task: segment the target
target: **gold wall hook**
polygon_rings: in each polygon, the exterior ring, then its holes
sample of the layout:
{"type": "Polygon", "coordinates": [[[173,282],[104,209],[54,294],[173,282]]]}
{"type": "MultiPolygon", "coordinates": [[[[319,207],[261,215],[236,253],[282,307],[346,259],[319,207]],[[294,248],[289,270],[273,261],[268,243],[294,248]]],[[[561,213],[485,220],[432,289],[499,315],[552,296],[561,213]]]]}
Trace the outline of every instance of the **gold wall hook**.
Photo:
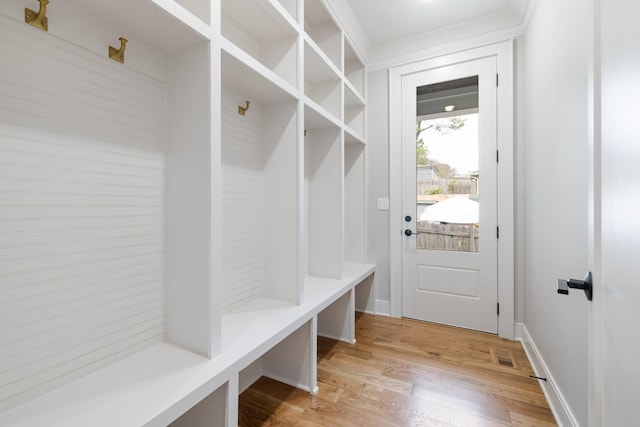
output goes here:
{"type": "Polygon", "coordinates": [[[49,0],[39,0],[40,5],[40,9],[37,13],[31,9],[25,8],[25,22],[31,25],[44,31],[48,31],[48,18],[46,17],[47,7],[49,0]]]}
{"type": "Polygon", "coordinates": [[[239,106],[238,107],[238,112],[239,114],[244,116],[246,112],[249,108],[250,104],[250,101],[245,101],[245,107],[239,106]]]}
{"type": "Polygon", "coordinates": [[[126,45],[128,41],[125,37],[120,37],[119,39],[121,43],[120,49],[117,49],[111,46],[109,46],[109,58],[121,63],[124,63],[124,57],[126,46],[126,45]]]}

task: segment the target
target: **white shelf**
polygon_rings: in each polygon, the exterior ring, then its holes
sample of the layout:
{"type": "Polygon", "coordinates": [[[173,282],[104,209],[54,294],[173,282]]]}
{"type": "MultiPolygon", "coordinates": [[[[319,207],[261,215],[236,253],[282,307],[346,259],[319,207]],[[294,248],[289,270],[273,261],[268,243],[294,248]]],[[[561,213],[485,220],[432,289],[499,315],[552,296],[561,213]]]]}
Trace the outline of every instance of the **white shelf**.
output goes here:
{"type": "Polygon", "coordinates": [[[344,43],[344,74],[348,82],[359,96],[363,98],[362,94],[364,94],[364,76],[365,68],[363,63],[347,38],[345,36],[344,43]]]}
{"type": "Polygon", "coordinates": [[[63,426],[68,427],[166,425],[182,414],[185,409],[193,405],[225,383],[229,364],[225,365],[194,354],[167,343],[160,343],[101,369],[69,384],[39,397],[0,416],[0,426],[63,426]]]}
{"type": "Polygon", "coordinates": [[[343,57],[342,50],[342,32],[333,20],[325,8],[322,0],[304,0],[304,16],[305,24],[304,26],[305,32],[320,48],[324,54],[338,70],[342,71],[342,61],[343,57]]]}
{"type": "Polygon", "coordinates": [[[298,51],[297,47],[299,30],[297,28],[297,24],[280,3],[274,0],[270,1],[248,0],[222,0],[222,35],[294,87],[298,87],[298,72],[297,65],[298,51]]]}
{"type": "Polygon", "coordinates": [[[228,41],[223,38],[222,45],[221,67],[222,81],[225,86],[235,88],[253,99],[263,103],[272,103],[295,99],[297,98],[298,92],[295,88],[272,71],[268,69],[228,41]]]}
{"type": "Polygon", "coordinates": [[[341,127],[340,121],[326,111],[326,110],[309,98],[305,98],[305,130],[320,129],[324,129],[334,127],[341,127]]]}
{"type": "Polygon", "coordinates": [[[357,93],[353,91],[351,86],[345,83],[344,88],[344,100],[343,104],[344,112],[344,122],[347,127],[352,130],[354,134],[363,135],[364,133],[364,128],[365,122],[364,118],[365,112],[365,102],[357,93]]]}
{"type": "Polygon", "coordinates": [[[51,23],[51,32],[59,26],[74,26],[72,22],[66,22],[73,13],[73,9],[86,13],[90,17],[99,16],[109,26],[117,43],[117,36],[125,36],[134,44],[138,38],[144,40],[148,44],[168,53],[171,53],[203,40],[210,40],[212,36],[212,30],[206,22],[206,16],[197,17],[177,2],[172,0],[112,0],[105,2],[86,0],[67,0],[64,5],[60,3],[51,3],[48,7],[51,23]],[[58,16],[61,20],[59,25],[56,20],[58,16]]]}
{"type": "Polygon", "coordinates": [[[337,73],[321,56],[315,48],[309,43],[305,42],[304,57],[304,91],[305,95],[340,121],[342,117],[342,101],[341,96],[342,88],[341,79],[337,73]]]}
{"type": "Polygon", "coordinates": [[[365,140],[363,135],[361,134],[356,133],[356,132],[349,128],[345,128],[345,143],[346,145],[357,144],[366,145],[366,140],[365,140]]]}
{"type": "Polygon", "coordinates": [[[238,366],[242,369],[270,349],[277,343],[311,319],[314,314],[314,306],[306,304],[299,305],[285,302],[281,300],[266,298],[257,298],[234,310],[224,314],[222,318],[223,354],[241,356],[238,360],[238,366]]]}
{"type": "Polygon", "coordinates": [[[335,279],[313,276],[309,276],[305,278],[305,305],[310,305],[315,307],[316,312],[320,312],[326,308],[347,292],[351,290],[369,276],[375,272],[375,265],[371,264],[367,264],[345,263],[343,277],[340,279],[335,279]]]}

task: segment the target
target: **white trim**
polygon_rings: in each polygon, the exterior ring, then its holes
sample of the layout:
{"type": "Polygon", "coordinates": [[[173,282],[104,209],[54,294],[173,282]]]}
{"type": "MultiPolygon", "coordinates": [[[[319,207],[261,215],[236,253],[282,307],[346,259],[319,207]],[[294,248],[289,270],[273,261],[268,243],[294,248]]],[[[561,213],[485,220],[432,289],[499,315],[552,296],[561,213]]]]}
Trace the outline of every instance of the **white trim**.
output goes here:
{"type": "Polygon", "coordinates": [[[390,306],[390,302],[388,301],[380,300],[376,300],[375,307],[375,315],[391,316],[390,306]]]}
{"type": "Polygon", "coordinates": [[[368,57],[372,48],[370,42],[357,17],[350,6],[346,2],[333,0],[324,0],[324,3],[330,15],[338,24],[341,27],[345,37],[353,47],[360,61],[365,65],[368,61],[368,57]]]}
{"type": "Polygon", "coordinates": [[[390,209],[389,213],[390,247],[390,315],[399,318],[402,314],[402,270],[401,175],[401,148],[397,141],[401,131],[401,85],[403,76],[432,68],[495,55],[500,76],[500,84],[498,88],[498,148],[500,152],[500,161],[498,169],[498,222],[500,229],[500,238],[498,246],[498,299],[501,313],[498,320],[498,335],[508,339],[514,339],[514,234],[515,230],[514,219],[514,122],[513,40],[493,44],[392,68],[389,71],[389,172],[390,209]]]}
{"type": "Polygon", "coordinates": [[[522,343],[523,347],[536,376],[546,378],[548,381],[538,380],[557,423],[561,427],[578,427],[579,425],[570,409],[568,404],[562,392],[557,388],[556,383],[542,356],[529,333],[524,324],[518,323],[516,326],[516,338],[522,343]]]}
{"type": "Polygon", "coordinates": [[[522,32],[523,34],[525,32],[530,20],[532,14],[534,9],[536,0],[528,0],[524,12],[522,16],[521,26],[522,32]]]}
{"type": "Polygon", "coordinates": [[[601,173],[602,153],[601,113],[602,109],[601,94],[602,77],[601,72],[602,59],[601,8],[604,0],[590,0],[591,21],[588,98],[589,165],[588,169],[589,219],[588,224],[589,268],[593,275],[593,291],[596,296],[590,305],[589,317],[588,372],[588,419],[589,425],[597,426],[602,425],[604,416],[603,409],[603,396],[606,391],[605,386],[603,362],[603,349],[606,341],[604,334],[604,301],[602,297],[605,293],[603,281],[602,252],[602,225],[601,221],[602,203],[602,177],[601,173]]]}
{"type": "MultiPolygon", "coordinates": [[[[379,59],[372,57],[367,64],[367,71],[372,71],[389,68],[398,67],[414,62],[418,62],[428,58],[432,58],[457,52],[473,50],[483,46],[493,45],[513,39],[523,34],[523,27],[520,25],[510,27],[485,33],[474,34],[464,38],[453,40],[423,40],[420,44],[420,49],[401,54],[391,56],[378,53],[379,59]]],[[[393,48],[389,51],[393,52],[393,48]]]]}

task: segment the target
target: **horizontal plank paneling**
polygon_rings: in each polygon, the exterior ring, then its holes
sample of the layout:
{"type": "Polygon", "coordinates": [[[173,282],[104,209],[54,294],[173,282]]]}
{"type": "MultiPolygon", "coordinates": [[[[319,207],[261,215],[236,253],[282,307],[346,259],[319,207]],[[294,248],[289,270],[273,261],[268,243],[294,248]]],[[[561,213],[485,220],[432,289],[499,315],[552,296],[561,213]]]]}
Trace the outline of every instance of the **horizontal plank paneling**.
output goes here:
{"type": "Polygon", "coordinates": [[[263,172],[263,156],[261,138],[262,126],[254,104],[251,105],[252,111],[244,116],[239,115],[231,102],[223,102],[222,124],[222,223],[226,224],[222,231],[222,269],[221,273],[223,285],[222,299],[224,312],[262,295],[263,259],[263,199],[264,195],[263,172]]]}
{"type": "Polygon", "coordinates": [[[165,190],[165,143],[166,85],[58,39],[0,15],[0,54],[5,60],[0,68],[0,412],[78,376],[161,340],[164,332],[165,190]]]}

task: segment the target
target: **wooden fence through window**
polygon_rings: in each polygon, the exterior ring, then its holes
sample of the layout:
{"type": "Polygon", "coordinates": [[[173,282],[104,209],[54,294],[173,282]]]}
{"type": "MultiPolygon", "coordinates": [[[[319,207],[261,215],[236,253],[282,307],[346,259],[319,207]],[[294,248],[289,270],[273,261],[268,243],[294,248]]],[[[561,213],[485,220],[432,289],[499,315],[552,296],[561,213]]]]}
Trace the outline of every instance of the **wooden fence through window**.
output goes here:
{"type": "Polygon", "coordinates": [[[416,245],[417,249],[425,249],[468,252],[478,252],[479,244],[479,226],[471,224],[456,224],[436,223],[418,220],[417,227],[416,245]]]}

